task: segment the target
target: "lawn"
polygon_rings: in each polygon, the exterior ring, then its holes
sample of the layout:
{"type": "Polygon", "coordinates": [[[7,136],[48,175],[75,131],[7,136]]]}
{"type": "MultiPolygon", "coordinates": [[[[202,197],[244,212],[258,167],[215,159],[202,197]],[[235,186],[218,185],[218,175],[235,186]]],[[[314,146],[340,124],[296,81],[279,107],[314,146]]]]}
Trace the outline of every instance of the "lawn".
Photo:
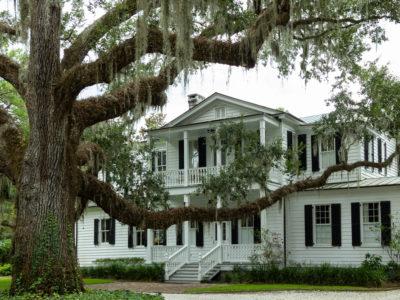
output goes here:
{"type": "Polygon", "coordinates": [[[361,287],[345,286],[324,286],[314,285],[292,284],[221,284],[219,285],[209,286],[205,287],[193,288],[188,289],[184,292],[193,294],[202,293],[229,293],[252,292],[275,291],[301,290],[324,291],[375,291],[383,289],[361,287]]]}
{"type": "MultiPolygon", "coordinates": [[[[107,279],[100,279],[86,278],[88,279],[84,279],[84,283],[87,285],[101,284],[106,283],[110,283],[114,281],[115,280],[107,279]]],[[[11,277],[0,277],[0,291],[3,291],[9,289],[11,282],[11,277]]]]}

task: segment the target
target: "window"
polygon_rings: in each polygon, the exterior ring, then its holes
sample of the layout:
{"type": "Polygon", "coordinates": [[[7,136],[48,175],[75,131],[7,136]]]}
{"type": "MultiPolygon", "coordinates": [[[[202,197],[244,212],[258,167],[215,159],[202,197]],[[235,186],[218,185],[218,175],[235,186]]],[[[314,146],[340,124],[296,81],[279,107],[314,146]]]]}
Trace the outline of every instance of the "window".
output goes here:
{"type": "Polygon", "coordinates": [[[218,107],[216,108],[215,109],[215,119],[221,119],[226,117],[226,111],[225,107],[218,107]]]}
{"type": "Polygon", "coordinates": [[[228,223],[224,222],[222,224],[222,240],[225,241],[227,240],[227,224],[228,223]]]}
{"type": "Polygon", "coordinates": [[[331,244],[331,240],[332,236],[331,231],[331,224],[330,205],[316,205],[315,208],[315,244],[326,245],[331,244]]]}
{"type": "Polygon", "coordinates": [[[335,142],[333,138],[330,139],[321,141],[321,154],[322,164],[322,168],[326,168],[328,167],[336,164],[335,147],[335,142]]]}
{"type": "Polygon", "coordinates": [[[136,230],[136,245],[139,246],[145,246],[145,234],[144,229],[138,228],[136,230]]]}
{"type": "Polygon", "coordinates": [[[191,221],[190,223],[190,227],[193,229],[198,229],[199,228],[198,223],[197,221],[191,221]]]}
{"type": "Polygon", "coordinates": [[[242,218],[241,223],[241,227],[244,228],[253,228],[254,226],[254,216],[249,216],[251,217],[242,218]]]}
{"type": "Polygon", "coordinates": [[[363,219],[362,232],[363,244],[380,244],[380,206],[378,202],[372,203],[362,203],[362,221],[363,219]]]}
{"type": "Polygon", "coordinates": [[[109,218],[107,219],[101,219],[101,226],[100,230],[101,234],[101,242],[104,243],[108,243],[110,242],[111,226],[111,219],[109,218]]]}
{"type": "Polygon", "coordinates": [[[159,230],[154,230],[154,245],[166,245],[166,231],[162,229],[157,229],[159,230]]]}
{"type": "Polygon", "coordinates": [[[157,163],[156,169],[157,167],[157,171],[166,171],[166,151],[164,150],[160,150],[156,152],[157,156],[156,164],[157,163]]]}

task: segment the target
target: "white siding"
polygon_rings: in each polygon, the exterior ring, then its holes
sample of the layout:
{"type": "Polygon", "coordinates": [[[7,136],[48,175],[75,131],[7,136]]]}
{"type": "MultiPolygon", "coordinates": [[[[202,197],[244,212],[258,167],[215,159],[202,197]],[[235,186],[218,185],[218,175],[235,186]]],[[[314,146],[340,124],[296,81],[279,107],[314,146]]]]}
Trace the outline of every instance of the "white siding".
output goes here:
{"type": "Polygon", "coordinates": [[[304,263],[309,264],[319,264],[327,262],[332,264],[343,265],[353,265],[360,264],[364,259],[366,253],[381,255],[386,262],[388,258],[386,251],[381,246],[373,247],[352,247],[351,224],[351,202],[358,202],[362,203],[369,202],[391,201],[391,214],[396,218],[395,221],[399,224],[400,200],[399,187],[375,187],[377,188],[345,189],[339,190],[303,192],[290,196],[286,203],[287,219],[287,240],[288,262],[304,263]],[[327,246],[321,247],[317,246],[309,247],[305,247],[304,205],[329,204],[341,203],[341,217],[342,247],[336,247],[327,246]]]}

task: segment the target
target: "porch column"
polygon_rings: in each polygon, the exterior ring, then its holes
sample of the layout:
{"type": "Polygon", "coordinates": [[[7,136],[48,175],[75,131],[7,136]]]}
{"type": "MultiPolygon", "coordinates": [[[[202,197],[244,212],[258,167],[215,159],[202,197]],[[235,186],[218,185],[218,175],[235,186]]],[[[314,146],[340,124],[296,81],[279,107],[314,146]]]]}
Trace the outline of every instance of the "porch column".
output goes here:
{"type": "MultiPolygon", "coordinates": [[[[183,227],[184,233],[184,246],[187,246],[189,250],[190,245],[189,246],[190,237],[189,233],[190,229],[190,221],[184,221],[184,229],[183,227]]],[[[188,195],[184,195],[184,205],[185,207],[189,207],[190,205],[190,196],[188,195]]],[[[190,254],[190,250],[189,252],[188,250],[188,255],[187,260],[189,263],[190,254]]]]}
{"type": "Polygon", "coordinates": [[[189,147],[188,132],[186,131],[184,131],[184,182],[185,186],[188,186],[188,179],[189,159],[189,147]]]}
{"type": "Polygon", "coordinates": [[[147,254],[148,262],[152,263],[152,250],[154,243],[154,233],[153,229],[147,229],[147,254]]]}
{"type": "MultiPolygon", "coordinates": [[[[221,263],[223,259],[222,246],[221,248],[222,242],[222,225],[221,221],[218,221],[217,224],[217,245],[220,246],[220,261],[221,263]]],[[[218,196],[217,199],[217,209],[218,209],[222,207],[222,201],[220,196],[218,196]]]]}
{"type": "Polygon", "coordinates": [[[261,145],[265,145],[266,143],[266,137],[265,139],[266,135],[265,120],[260,120],[259,126],[260,136],[260,143],[261,145]]]}

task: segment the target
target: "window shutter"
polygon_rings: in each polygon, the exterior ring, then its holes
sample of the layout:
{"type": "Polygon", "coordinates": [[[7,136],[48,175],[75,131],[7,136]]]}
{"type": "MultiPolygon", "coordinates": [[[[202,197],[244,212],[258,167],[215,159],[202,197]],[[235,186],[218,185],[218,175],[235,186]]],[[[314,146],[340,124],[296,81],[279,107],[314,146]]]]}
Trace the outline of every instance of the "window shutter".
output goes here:
{"type": "Polygon", "coordinates": [[[299,149],[302,149],[300,153],[299,154],[300,170],[307,170],[307,135],[305,134],[301,134],[299,135],[298,136],[298,145],[299,149]]]}
{"type": "Polygon", "coordinates": [[[179,140],[178,149],[179,155],[178,153],[179,157],[179,170],[184,169],[184,140],[179,140]]]}
{"type": "Polygon", "coordinates": [[[305,246],[307,247],[312,246],[314,245],[313,236],[313,206],[311,205],[305,205],[304,208],[305,231],[305,246]]]}
{"type": "Polygon", "coordinates": [[[261,243],[261,226],[260,217],[260,213],[254,215],[254,230],[253,228],[254,243],[257,244],[261,243]]]}
{"type": "Polygon", "coordinates": [[[320,170],[319,163],[319,151],[318,138],[316,135],[312,135],[311,138],[311,142],[312,148],[311,146],[312,158],[312,170],[313,172],[317,172],[320,170]]]}
{"type": "Polygon", "coordinates": [[[115,219],[111,219],[111,224],[109,240],[109,244],[114,245],[115,245],[115,228],[116,224],[115,219]]]}
{"type": "Polygon", "coordinates": [[[372,162],[375,162],[375,139],[376,138],[372,137],[371,142],[371,156],[372,162]]]}
{"type": "Polygon", "coordinates": [[[147,246],[147,229],[144,229],[143,232],[142,239],[142,243],[146,248],[147,246]]]}
{"type": "Polygon", "coordinates": [[[293,148],[293,132],[289,131],[287,131],[287,149],[290,150],[293,148]]]}
{"type": "Polygon", "coordinates": [[[231,223],[231,243],[234,244],[238,244],[238,219],[233,219],[231,223]]]}
{"type": "MultiPolygon", "coordinates": [[[[388,144],[384,143],[384,159],[385,163],[387,159],[387,145],[388,144]]],[[[385,167],[385,176],[387,176],[387,167],[385,167]]]]}
{"type": "Polygon", "coordinates": [[[360,203],[351,203],[351,213],[352,233],[352,245],[355,246],[361,246],[361,237],[360,218],[360,203]]]}
{"type": "Polygon", "coordinates": [[[94,245],[99,245],[99,219],[94,219],[94,245]]]}
{"type": "Polygon", "coordinates": [[[133,226],[129,225],[128,230],[128,248],[132,248],[134,247],[133,238],[133,226]]]}
{"type": "Polygon", "coordinates": [[[207,163],[206,152],[207,152],[206,143],[206,138],[204,137],[199,137],[198,140],[198,144],[199,162],[199,167],[206,167],[207,163]]]}
{"type": "Polygon", "coordinates": [[[178,223],[176,226],[176,235],[177,233],[176,240],[176,245],[183,245],[183,227],[182,223],[178,223]]]}
{"type": "Polygon", "coordinates": [[[154,172],[156,168],[155,167],[155,163],[156,159],[155,155],[156,156],[154,152],[152,152],[151,159],[151,168],[153,172],[154,172]]]}
{"type": "MultiPolygon", "coordinates": [[[[364,161],[369,161],[369,142],[368,137],[364,137],[364,161]]],[[[365,167],[366,169],[369,167],[365,167]]]]}
{"type": "Polygon", "coordinates": [[[332,204],[331,206],[332,220],[331,224],[332,228],[332,246],[341,246],[341,205],[339,204],[332,204]]]}
{"type": "Polygon", "coordinates": [[[198,227],[196,231],[196,246],[199,247],[203,247],[204,245],[204,239],[203,228],[203,224],[202,222],[198,222],[198,227]]]}
{"type": "Polygon", "coordinates": [[[341,159],[345,159],[340,157],[341,141],[342,137],[340,133],[336,133],[335,138],[335,148],[336,160],[336,164],[340,164],[341,163],[341,159]]]}
{"type": "Polygon", "coordinates": [[[381,233],[381,240],[382,246],[387,246],[390,244],[391,240],[391,219],[390,215],[391,211],[391,205],[390,201],[383,201],[380,203],[381,215],[381,224],[382,228],[381,233]]]}
{"type": "Polygon", "coordinates": [[[163,235],[163,239],[161,244],[165,246],[167,245],[167,230],[165,229],[162,230],[163,235]]]}
{"type": "MultiPolygon", "coordinates": [[[[379,137],[377,140],[377,149],[378,163],[382,163],[382,141],[379,137]]],[[[383,171],[382,170],[382,168],[379,168],[379,172],[383,171]]]]}

